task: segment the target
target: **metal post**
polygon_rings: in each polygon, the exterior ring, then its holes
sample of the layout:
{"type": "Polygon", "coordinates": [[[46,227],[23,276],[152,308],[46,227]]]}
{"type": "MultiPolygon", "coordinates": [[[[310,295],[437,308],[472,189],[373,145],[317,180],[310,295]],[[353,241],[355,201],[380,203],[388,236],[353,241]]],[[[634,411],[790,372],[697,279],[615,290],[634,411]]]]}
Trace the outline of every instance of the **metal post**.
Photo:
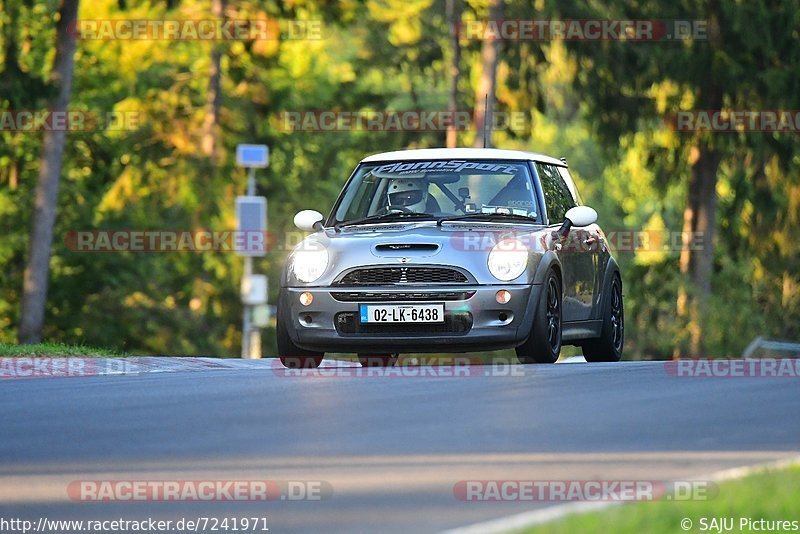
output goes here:
{"type": "Polygon", "coordinates": [[[248,170],[247,194],[249,196],[255,196],[255,168],[251,166],[248,170]]]}
{"type": "MultiPolygon", "coordinates": [[[[248,168],[246,195],[237,197],[236,201],[237,219],[238,230],[253,231],[252,208],[258,209],[261,219],[256,226],[260,231],[266,231],[266,198],[256,196],[255,168],[268,168],[269,156],[269,146],[261,144],[238,144],[236,150],[236,166],[248,168]],[[243,222],[245,218],[249,218],[248,223],[243,222]]],[[[241,358],[261,358],[261,342],[260,329],[256,325],[254,314],[256,309],[255,304],[261,304],[265,297],[264,293],[267,282],[266,277],[262,275],[253,275],[253,255],[264,256],[264,251],[245,250],[239,253],[244,257],[242,285],[241,290],[243,305],[241,358]]]]}
{"type": "MultiPolygon", "coordinates": [[[[256,328],[252,328],[252,306],[244,303],[243,309],[242,349],[241,356],[244,359],[261,357],[260,331],[256,328]]],[[[251,167],[248,170],[247,196],[255,196],[255,168],[251,167]]],[[[247,280],[252,274],[252,256],[245,256],[244,261],[243,280],[247,280]]]]}
{"type": "MultiPolygon", "coordinates": [[[[242,340],[241,358],[250,358],[251,351],[250,347],[251,329],[251,307],[247,304],[243,304],[243,317],[242,340]]],[[[252,272],[252,258],[245,255],[244,260],[243,282],[251,276],[252,272]]]]}

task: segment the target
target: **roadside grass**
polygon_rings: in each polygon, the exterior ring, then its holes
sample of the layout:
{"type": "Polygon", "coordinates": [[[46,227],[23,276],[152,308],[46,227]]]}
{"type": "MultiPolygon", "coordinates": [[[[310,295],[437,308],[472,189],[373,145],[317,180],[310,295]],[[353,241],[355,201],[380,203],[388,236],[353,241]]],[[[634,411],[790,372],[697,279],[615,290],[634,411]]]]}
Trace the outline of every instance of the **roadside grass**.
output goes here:
{"type": "Polygon", "coordinates": [[[718,483],[719,493],[705,501],[694,500],[688,501],[664,500],[623,504],[603,511],[572,515],[560,520],[539,525],[526,530],[518,531],[526,534],[570,534],[574,533],[619,534],[659,533],[672,534],[683,532],[737,532],[770,531],[769,528],[739,524],[742,518],[758,521],[795,521],[795,526],[773,530],[779,532],[797,531],[796,525],[800,518],[800,463],[784,469],[763,471],[740,479],[718,483]],[[733,522],[733,529],[721,528],[723,518],[733,522]],[[710,523],[713,518],[718,519],[716,524],[710,523]],[[691,526],[687,529],[687,520],[691,520],[691,526]],[[702,522],[705,518],[705,529],[702,522]]]}
{"type": "Polygon", "coordinates": [[[59,343],[41,343],[25,345],[21,345],[8,343],[0,343],[0,357],[112,357],[123,357],[128,355],[107,349],[81,345],[70,345],[59,343]]]}

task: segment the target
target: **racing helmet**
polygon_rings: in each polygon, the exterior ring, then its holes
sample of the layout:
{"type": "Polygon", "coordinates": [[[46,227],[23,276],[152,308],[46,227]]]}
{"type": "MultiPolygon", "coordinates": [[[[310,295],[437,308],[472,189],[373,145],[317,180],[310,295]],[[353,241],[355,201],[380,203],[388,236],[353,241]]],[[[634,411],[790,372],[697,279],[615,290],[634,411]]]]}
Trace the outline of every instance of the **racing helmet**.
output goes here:
{"type": "Polygon", "coordinates": [[[426,180],[417,178],[413,179],[409,178],[397,178],[389,181],[387,192],[388,202],[389,208],[404,208],[412,212],[421,213],[425,213],[428,197],[428,184],[426,180]]]}

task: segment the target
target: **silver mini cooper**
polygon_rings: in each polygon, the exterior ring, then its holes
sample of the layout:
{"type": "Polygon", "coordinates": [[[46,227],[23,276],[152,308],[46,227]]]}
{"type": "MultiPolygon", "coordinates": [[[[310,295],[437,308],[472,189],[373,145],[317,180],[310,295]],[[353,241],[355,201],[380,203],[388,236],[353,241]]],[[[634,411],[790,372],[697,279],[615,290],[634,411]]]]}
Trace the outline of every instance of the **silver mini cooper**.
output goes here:
{"type": "Polygon", "coordinates": [[[583,205],[564,161],[535,153],[492,149],[422,149],[377,154],[362,159],[347,182],[327,218],[312,209],[299,212],[294,218],[295,226],[310,233],[288,256],[282,276],[277,318],[278,354],[286,367],[318,367],[325,352],[357,353],[363,365],[393,365],[399,352],[464,352],[514,348],[521,363],[553,363],[558,359],[562,343],[579,345],[588,362],[620,360],[625,336],[620,269],[608,249],[594,209],[583,205]]]}

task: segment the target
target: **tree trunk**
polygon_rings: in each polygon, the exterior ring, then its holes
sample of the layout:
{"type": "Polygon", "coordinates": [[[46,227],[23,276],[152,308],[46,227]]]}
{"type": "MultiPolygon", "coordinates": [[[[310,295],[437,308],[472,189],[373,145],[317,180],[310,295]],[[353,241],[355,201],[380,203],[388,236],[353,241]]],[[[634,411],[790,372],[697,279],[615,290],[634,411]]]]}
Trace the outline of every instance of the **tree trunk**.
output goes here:
{"type": "MultiPolygon", "coordinates": [[[[451,56],[451,63],[449,71],[449,94],[448,111],[455,117],[458,105],[458,83],[460,75],[460,64],[461,52],[459,38],[459,26],[461,18],[461,7],[458,0],[447,0],[446,8],[447,12],[447,16],[450,32],[451,56]]],[[[457,131],[454,123],[448,127],[446,134],[446,148],[457,148],[457,131]]]]}
{"type": "MultiPolygon", "coordinates": [[[[712,283],[717,197],[716,191],[717,173],[721,159],[720,152],[712,145],[713,132],[710,138],[699,134],[695,143],[687,194],[687,205],[684,212],[682,247],[680,259],[680,270],[685,279],[680,289],[677,302],[677,312],[682,324],[686,324],[689,336],[689,356],[705,356],[704,329],[712,283]],[[686,284],[685,278],[689,278],[689,288],[686,284]]],[[[708,76],[703,82],[697,96],[697,109],[719,110],[723,105],[722,90],[714,76],[708,76]]],[[[711,0],[707,8],[707,14],[711,49],[716,50],[725,50],[719,19],[719,2],[711,0]]],[[[708,69],[710,73],[716,55],[710,54],[708,69]]],[[[673,356],[680,356],[679,352],[683,343],[677,343],[673,356]]]]}
{"type": "Polygon", "coordinates": [[[11,163],[9,174],[9,190],[16,190],[18,186],[19,166],[18,162],[15,161],[11,163]]]}
{"type": "MultiPolygon", "coordinates": [[[[481,53],[481,62],[482,70],[477,89],[474,116],[476,131],[474,147],[491,147],[492,112],[495,101],[496,74],[501,42],[495,35],[487,33],[484,37],[481,53]]],[[[489,9],[489,20],[498,22],[502,19],[504,10],[504,0],[490,0],[489,9]]]]}
{"type": "Polygon", "coordinates": [[[680,272],[690,279],[691,288],[682,287],[679,293],[677,307],[678,315],[688,321],[689,343],[689,351],[692,356],[701,356],[704,350],[703,335],[703,325],[707,310],[707,301],[711,294],[717,197],[716,193],[717,173],[720,161],[719,153],[704,141],[700,141],[696,147],[696,160],[692,166],[689,180],[687,205],[684,211],[682,246],[680,261],[680,272]]]}
{"type": "MultiPolygon", "coordinates": [[[[42,154],[35,196],[35,203],[30,237],[28,262],[24,274],[21,319],[18,335],[20,343],[34,343],[41,340],[47,294],[51,248],[57,205],[58,193],[66,132],[48,130],[44,133],[42,154]]],[[[66,112],[69,105],[73,78],[75,39],[73,29],[76,23],[79,0],[62,0],[59,10],[59,19],[57,24],[55,60],[51,80],[58,92],[51,106],[52,112],[66,112]]]]}
{"type": "MultiPolygon", "coordinates": [[[[209,83],[206,102],[206,112],[202,129],[201,148],[204,154],[210,158],[212,166],[216,165],[219,140],[218,126],[219,122],[221,87],[221,58],[222,54],[221,45],[213,42],[212,47],[209,83]]],[[[226,5],[226,0],[213,0],[212,11],[213,17],[219,20],[224,19],[224,12],[226,5]]]]}

